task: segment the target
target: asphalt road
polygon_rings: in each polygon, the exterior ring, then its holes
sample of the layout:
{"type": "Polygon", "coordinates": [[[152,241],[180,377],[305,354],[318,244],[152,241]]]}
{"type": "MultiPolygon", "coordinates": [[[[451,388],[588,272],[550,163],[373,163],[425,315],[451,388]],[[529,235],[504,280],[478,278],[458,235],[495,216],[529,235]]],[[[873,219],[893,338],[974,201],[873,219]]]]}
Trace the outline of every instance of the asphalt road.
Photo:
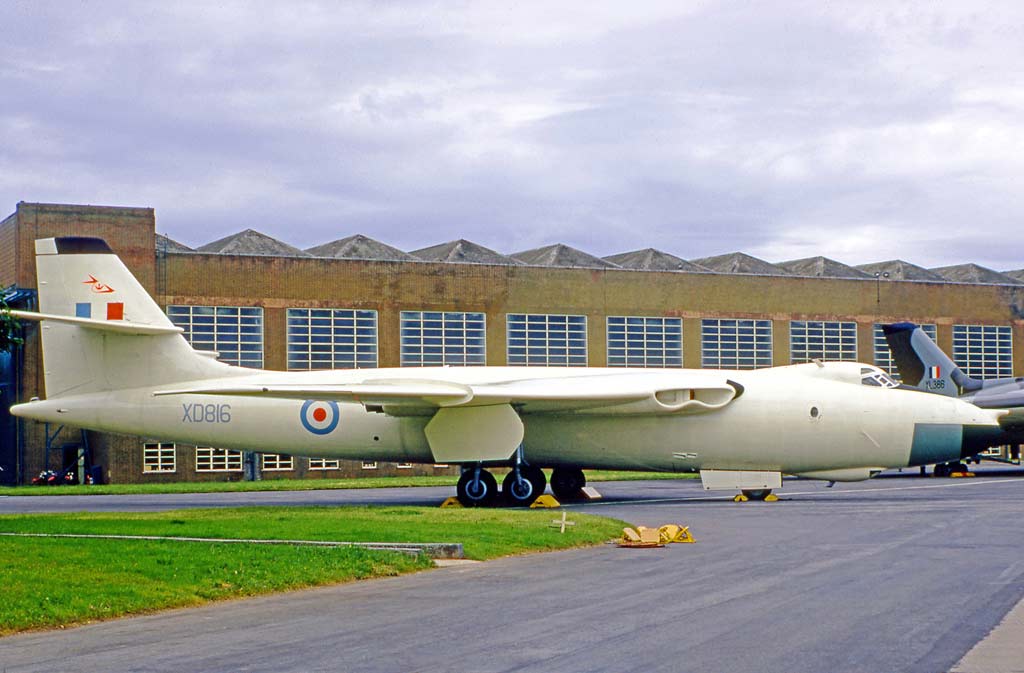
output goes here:
{"type": "MultiPolygon", "coordinates": [[[[787,481],[779,503],[737,503],[702,493],[698,482],[623,482],[597,485],[607,499],[570,509],[609,515],[643,525],[689,524],[699,543],[643,550],[606,547],[505,559],[384,580],[362,582],[91,625],[80,628],[0,639],[0,669],[7,671],[439,671],[581,671],[822,672],[949,671],[1024,595],[1024,478],[987,476],[969,480],[890,478],[827,489],[820,482],[787,481]]],[[[437,503],[450,488],[183,496],[97,496],[60,503],[49,498],[0,498],[0,513],[40,508],[153,509],[180,506],[182,499],[196,505],[380,502],[437,503]]]]}

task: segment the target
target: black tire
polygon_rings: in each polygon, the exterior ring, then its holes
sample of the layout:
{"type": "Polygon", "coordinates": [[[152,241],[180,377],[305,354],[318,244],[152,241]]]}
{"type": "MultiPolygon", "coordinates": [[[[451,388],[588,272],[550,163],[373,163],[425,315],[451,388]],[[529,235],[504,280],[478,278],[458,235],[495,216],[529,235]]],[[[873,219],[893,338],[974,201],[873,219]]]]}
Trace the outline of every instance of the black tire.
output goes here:
{"type": "Polygon", "coordinates": [[[529,479],[534,486],[537,498],[544,493],[547,485],[547,479],[541,468],[530,465],[528,466],[522,466],[520,470],[522,475],[529,479]]]}
{"type": "Polygon", "coordinates": [[[526,507],[533,503],[540,494],[535,484],[522,469],[518,476],[514,470],[507,474],[502,483],[502,495],[507,504],[511,506],[526,507]]]}
{"type": "Polygon", "coordinates": [[[742,490],[742,494],[751,500],[763,501],[767,496],[771,494],[772,489],[748,489],[746,490],[742,490]]]}
{"type": "Polygon", "coordinates": [[[493,475],[486,470],[480,470],[478,483],[474,483],[474,470],[471,469],[463,472],[457,484],[457,498],[464,507],[478,507],[491,505],[495,500],[497,493],[497,482],[493,475]]]}
{"type": "Polygon", "coordinates": [[[942,478],[943,477],[948,477],[950,473],[950,469],[948,464],[944,463],[940,463],[935,465],[933,469],[933,476],[942,478]]]}
{"type": "Polygon", "coordinates": [[[555,468],[552,472],[550,483],[553,494],[560,501],[570,501],[580,499],[582,490],[586,484],[586,480],[583,471],[577,468],[555,468]]]}

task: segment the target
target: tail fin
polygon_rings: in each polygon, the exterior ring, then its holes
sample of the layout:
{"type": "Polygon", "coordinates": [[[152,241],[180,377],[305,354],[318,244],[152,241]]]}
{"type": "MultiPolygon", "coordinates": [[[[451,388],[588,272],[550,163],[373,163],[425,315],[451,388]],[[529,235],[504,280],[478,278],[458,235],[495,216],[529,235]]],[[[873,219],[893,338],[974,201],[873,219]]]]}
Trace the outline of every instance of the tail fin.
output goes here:
{"type": "Polygon", "coordinates": [[[905,322],[882,326],[884,333],[897,368],[904,383],[926,391],[955,397],[963,392],[981,389],[981,382],[965,375],[962,371],[928,336],[918,325],[905,322]]]}
{"type": "Polygon", "coordinates": [[[102,239],[75,237],[36,240],[36,258],[40,313],[17,312],[18,317],[43,321],[41,330],[45,388],[49,398],[100,391],[141,387],[215,376],[228,376],[234,368],[197,354],[133,275],[102,239]]]}

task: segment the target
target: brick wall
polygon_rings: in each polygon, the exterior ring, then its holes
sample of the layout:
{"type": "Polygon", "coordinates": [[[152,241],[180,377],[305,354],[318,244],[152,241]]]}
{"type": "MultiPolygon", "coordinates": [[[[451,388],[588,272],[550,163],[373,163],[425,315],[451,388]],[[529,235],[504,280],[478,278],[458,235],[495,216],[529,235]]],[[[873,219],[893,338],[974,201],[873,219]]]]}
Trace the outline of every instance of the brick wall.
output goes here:
{"type": "MultiPolygon", "coordinates": [[[[0,283],[34,287],[34,238],[79,234],[104,237],[161,304],[183,304],[263,306],[266,367],[285,369],[287,307],[377,309],[380,366],[399,365],[399,311],[404,310],[481,311],[487,315],[487,363],[506,364],[506,314],[512,312],[585,314],[588,318],[588,353],[590,366],[604,366],[606,359],[605,318],[610,315],[654,315],[683,317],[684,366],[700,367],[700,317],[773,319],[775,364],[789,363],[789,319],[857,321],[859,358],[871,362],[871,324],[907,319],[937,324],[939,344],[949,351],[953,323],[1013,325],[1015,371],[1024,373],[1024,288],[962,284],[627,271],[456,264],[340,260],[170,253],[156,258],[154,212],[147,208],[119,208],[19,203],[15,213],[0,223],[0,283]]],[[[142,439],[88,433],[96,462],[104,465],[115,482],[239,479],[240,473],[196,474],[194,446],[178,446],[178,471],[173,475],[142,475],[142,439]]],[[[296,459],[294,471],[266,473],[265,479],[300,476],[311,478],[395,474],[438,474],[430,464],[400,471],[383,462],[376,471],[362,470],[359,461],[344,461],[338,471],[308,471],[306,459],[296,459]]],[[[25,353],[25,398],[43,395],[36,325],[29,325],[25,353]]],[[[27,478],[43,468],[43,426],[25,422],[27,478]]]]}

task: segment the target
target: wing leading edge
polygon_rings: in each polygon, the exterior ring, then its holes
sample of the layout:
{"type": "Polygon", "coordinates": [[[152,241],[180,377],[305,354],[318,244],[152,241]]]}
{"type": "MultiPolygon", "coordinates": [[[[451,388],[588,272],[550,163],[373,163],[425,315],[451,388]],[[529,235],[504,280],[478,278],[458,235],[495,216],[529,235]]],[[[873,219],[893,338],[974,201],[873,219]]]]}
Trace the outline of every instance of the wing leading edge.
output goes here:
{"type": "Polygon", "coordinates": [[[677,375],[671,385],[666,385],[664,376],[646,377],[642,374],[607,374],[575,377],[550,377],[481,383],[418,379],[370,379],[357,383],[309,383],[269,380],[248,383],[226,382],[155,391],[154,395],[224,395],[302,400],[311,399],[353,402],[375,407],[383,407],[385,412],[402,415],[416,408],[430,414],[440,408],[472,407],[508,404],[521,413],[556,413],[571,412],[613,414],[699,413],[720,409],[736,399],[744,388],[732,380],[677,375]]]}

